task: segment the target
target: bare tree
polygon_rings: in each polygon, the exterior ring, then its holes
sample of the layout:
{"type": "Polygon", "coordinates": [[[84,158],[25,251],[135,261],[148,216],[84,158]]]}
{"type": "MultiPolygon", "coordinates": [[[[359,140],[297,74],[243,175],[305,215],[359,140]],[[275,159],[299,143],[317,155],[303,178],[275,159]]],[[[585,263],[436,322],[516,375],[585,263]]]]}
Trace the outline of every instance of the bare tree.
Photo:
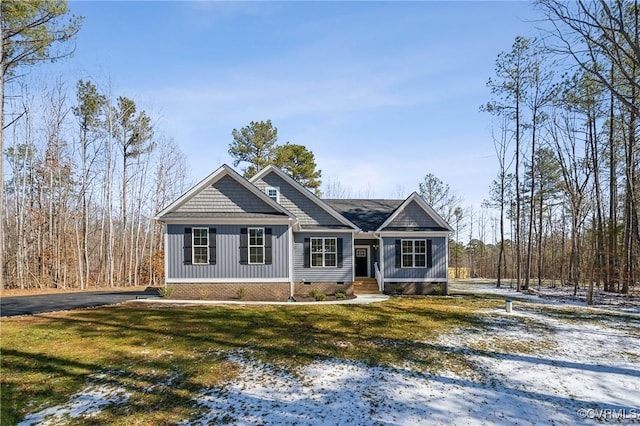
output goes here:
{"type": "Polygon", "coordinates": [[[424,177],[423,181],[419,183],[419,194],[446,222],[451,223],[455,215],[455,209],[459,207],[462,202],[462,198],[452,190],[448,184],[444,183],[441,179],[430,173],[424,177]]]}
{"type": "Polygon", "coordinates": [[[569,261],[569,280],[574,286],[574,294],[577,294],[581,273],[580,266],[581,262],[579,240],[580,242],[580,232],[587,213],[586,196],[585,190],[588,184],[590,176],[589,168],[584,167],[586,159],[585,147],[578,143],[585,138],[579,132],[580,126],[576,121],[575,113],[561,111],[558,115],[554,116],[549,127],[551,137],[562,172],[564,190],[571,215],[571,245],[569,261]]]}
{"type": "Polygon", "coordinates": [[[521,268],[522,264],[521,234],[521,196],[520,171],[522,136],[524,124],[523,115],[524,99],[528,89],[528,74],[530,67],[529,59],[530,41],[526,38],[517,36],[510,52],[501,52],[496,60],[496,79],[489,79],[487,86],[491,88],[494,99],[480,109],[491,113],[507,117],[512,121],[512,129],[515,141],[515,151],[514,155],[515,161],[515,222],[516,282],[517,290],[520,291],[522,274],[521,268]]]}
{"type": "Polygon", "coordinates": [[[640,83],[634,70],[640,69],[640,40],[638,34],[638,16],[640,12],[637,1],[612,0],[578,0],[574,2],[566,2],[558,0],[537,0],[536,4],[552,25],[552,30],[548,32],[551,37],[547,37],[549,49],[557,53],[568,56],[584,71],[590,74],[637,116],[640,112],[638,102],[631,94],[632,90],[640,91],[640,83]],[[609,63],[621,77],[614,82],[610,77],[607,68],[600,65],[609,63]]]}
{"type": "Polygon", "coordinates": [[[501,117],[499,128],[499,136],[496,135],[495,128],[492,132],[493,145],[497,156],[499,167],[498,178],[492,182],[489,199],[482,203],[487,206],[499,209],[499,220],[500,238],[496,272],[497,280],[497,287],[501,287],[502,268],[506,266],[505,252],[504,248],[505,242],[505,229],[504,224],[505,208],[508,204],[508,193],[512,187],[513,176],[507,173],[513,162],[513,158],[507,156],[512,139],[507,129],[507,117],[501,117]]]}
{"type": "MultiPolygon", "coordinates": [[[[81,19],[73,16],[64,21],[68,12],[66,1],[47,1],[38,0],[29,2],[13,1],[0,1],[0,156],[4,151],[4,130],[12,124],[15,120],[5,125],[4,121],[5,107],[5,84],[19,77],[15,72],[20,67],[34,64],[44,61],[52,61],[70,55],[73,50],[67,43],[67,49],[53,50],[52,47],[69,42],[80,31],[81,19]]],[[[3,161],[0,161],[0,292],[4,285],[4,216],[4,178],[3,161]]],[[[23,116],[24,110],[19,116],[23,116]]]]}

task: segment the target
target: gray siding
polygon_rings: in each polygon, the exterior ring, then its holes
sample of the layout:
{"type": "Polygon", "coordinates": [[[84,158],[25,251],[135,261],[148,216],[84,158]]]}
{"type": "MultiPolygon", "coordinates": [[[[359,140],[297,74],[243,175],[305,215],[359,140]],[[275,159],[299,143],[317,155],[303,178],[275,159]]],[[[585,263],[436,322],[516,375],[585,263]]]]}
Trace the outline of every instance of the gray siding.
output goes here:
{"type": "Polygon", "coordinates": [[[255,183],[258,188],[264,191],[268,187],[275,187],[280,189],[280,204],[295,216],[302,225],[344,225],[336,219],[297,189],[288,183],[275,173],[271,172],[255,183]]]}
{"type": "MultiPolygon", "coordinates": [[[[432,278],[447,278],[446,249],[446,239],[443,237],[430,237],[424,238],[432,241],[432,254],[433,266],[429,268],[395,268],[395,241],[398,239],[409,238],[407,237],[396,237],[398,238],[383,237],[384,261],[384,277],[385,281],[393,281],[393,278],[400,278],[404,279],[413,278],[422,280],[432,278]]],[[[425,237],[414,237],[411,239],[421,239],[425,237]]]]}
{"type": "Polygon", "coordinates": [[[302,281],[311,282],[351,282],[353,277],[353,246],[351,233],[294,233],[294,281],[298,282],[302,281]],[[341,268],[304,268],[304,239],[314,237],[331,237],[342,238],[343,252],[343,264],[341,268]]]}
{"type": "Polygon", "coordinates": [[[407,228],[416,227],[440,227],[441,225],[437,224],[433,218],[429,215],[414,201],[412,201],[402,210],[388,226],[389,227],[409,227],[407,228]]]}
{"type": "Polygon", "coordinates": [[[229,278],[232,282],[234,278],[277,278],[288,277],[288,227],[284,225],[217,225],[213,224],[203,225],[167,225],[168,245],[165,256],[168,256],[168,265],[167,278],[187,278],[198,279],[213,278],[220,279],[229,278]],[[216,246],[217,258],[216,265],[183,265],[183,255],[184,227],[216,227],[216,246]],[[243,265],[239,264],[240,256],[240,231],[241,227],[263,227],[272,229],[272,265],[243,265]]]}
{"type": "Polygon", "coordinates": [[[224,176],[212,185],[204,189],[178,208],[175,212],[218,212],[239,213],[243,212],[258,213],[276,213],[276,210],[267,204],[230,176],[224,176]]]}

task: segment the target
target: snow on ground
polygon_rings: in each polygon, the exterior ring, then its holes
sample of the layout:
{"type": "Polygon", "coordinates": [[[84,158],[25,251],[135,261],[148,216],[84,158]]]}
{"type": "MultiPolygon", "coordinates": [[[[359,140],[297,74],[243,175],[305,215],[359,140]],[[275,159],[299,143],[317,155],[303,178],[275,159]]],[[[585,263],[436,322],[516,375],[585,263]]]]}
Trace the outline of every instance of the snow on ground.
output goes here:
{"type": "MultiPolygon", "coordinates": [[[[583,312],[602,313],[598,310],[576,311],[575,317],[550,305],[566,303],[552,298],[518,294],[513,313],[507,314],[503,309],[487,312],[483,330],[463,330],[443,336],[435,342],[423,342],[466,356],[478,373],[470,377],[445,370],[435,374],[419,373],[403,367],[373,367],[362,363],[337,359],[317,361],[295,372],[290,372],[269,364],[258,362],[248,350],[227,353],[228,359],[239,366],[240,371],[236,379],[218,387],[201,389],[193,403],[203,410],[201,416],[183,420],[182,425],[234,424],[361,425],[513,425],[640,424],[640,315],[628,314],[624,316],[608,315],[594,319],[583,316],[583,312]]],[[[125,402],[129,396],[124,389],[90,386],[64,404],[28,416],[20,425],[59,423],[64,416],[76,417],[92,415],[109,405],[125,402]]],[[[484,290],[507,297],[516,295],[507,288],[496,289],[491,286],[473,286],[473,291],[484,290]]]]}
{"type": "MultiPolygon", "coordinates": [[[[237,353],[229,358],[241,367],[239,379],[219,388],[203,389],[196,403],[206,411],[201,418],[184,420],[183,425],[203,425],[216,423],[249,424],[288,424],[311,425],[337,424],[366,425],[374,424],[395,425],[503,425],[640,423],[640,321],[629,322],[629,317],[608,319],[605,323],[555,318],[547,314],[544,306],[516,302],[514,312],[510,315],[501,310],[490,313],[483,333],[461,332],[444,336],[436,343],[444,350],[462,353],[482,372],[482,380],[459,377],[450,371],[435,375],[418,373],[402,368],[371,367],[361,363],[342,360],[317,361],[294,375],[254,361],[247,354],[237,353]],[[503,343],[524,343],[524,350],[516,352],[500,349],[503,343]]],[[[488,288],[493,293],[510,297],[510,290],[488,288]]],[[[540,302],[540,296],[522,295],[523,299],[540,302]]],[[[546,298],[545,303],[564,303],[546,298]]]]}
{"type": "MultiPolygon", "coordinates": [[[[498,294],[539,303],[558,305],[569,305],[586,307],[587,289],[579,287],[576,295],[574,295],[574,286],[568,286],[556,285],[552,287],[547,285],[540,286],[532,283],[530,287],[530,292],[516,292],[515,283],[503,280],[502,287],[496,289],[495,282],[489,283],[484,280],[471,280],[449,283],[449,291],[457,293],[473,293],[498,294]]],[[[640,293],[636,288],[628,294],[606,292],[595,289],[591,309],[598,309],[616,312],[636,314],[640,314],[640,293]]]]}
{"type": "Polygon", "coordinates": [[[84,389],[71,397],[65,404],[48,408],[38,412],[30,414],[21,421],[17,426],[25,426],[36,425],[40,426],[61,424],[65,418],[89,418],[94,416],[107,406],[114,404],[119,404],[124,402],[130,397],[130,393],[123,388],[106,385],[89,385],[84,389]]]}

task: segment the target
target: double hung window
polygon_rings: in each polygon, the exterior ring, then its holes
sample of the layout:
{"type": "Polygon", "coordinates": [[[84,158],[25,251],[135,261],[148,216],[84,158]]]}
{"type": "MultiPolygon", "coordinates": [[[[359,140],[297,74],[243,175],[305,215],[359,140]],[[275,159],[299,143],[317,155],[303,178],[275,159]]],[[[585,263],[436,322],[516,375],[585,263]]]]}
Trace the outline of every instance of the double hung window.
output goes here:
{"type": "Polygon", "coordinates": [[[193,255],[192,253],[193,264],[209,264],[209,228],[193,228],[192,233],[192,245],[193,255]]]}
{"type": "Polygon", "coordinates": [[[311,267],[337,267],[337,238],[310,238],[310,251],[311,261],[310,263],[311,267]]]}
{"type": "Polygon", "coordinates": [[[425,267],[427,262],[426,261],[427,252],[426,247],[426,240],[402,240],[401,244],[402,254],[402,268],[419,267],[425,267]]]}
{"type": "Polygon", "coordinates": [[[249,250],[248,263],[251,264],[265,264],[265,245],[264,228],[248,228],[248,252],[249,250]]]}

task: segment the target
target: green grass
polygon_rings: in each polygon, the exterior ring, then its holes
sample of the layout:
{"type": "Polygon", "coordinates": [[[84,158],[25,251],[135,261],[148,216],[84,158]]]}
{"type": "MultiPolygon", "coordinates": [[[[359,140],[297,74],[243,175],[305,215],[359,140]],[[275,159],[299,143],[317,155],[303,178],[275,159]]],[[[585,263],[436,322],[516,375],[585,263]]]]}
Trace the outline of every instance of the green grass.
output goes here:
{"type": "MultiPolygon", "coordinates": [[[[491,311],[503,307],[502,297],[468,295],[463,297],[396,298],[387,302],[368,305],[167,307],[142,304],[133,304],[36,316],[3,319],[0,323],[1,374],[1,425],[15,424],[28,413],[66,402],[70,396],[91,384],[111,385],[126,389],[131,395],[125,404],[107,407],[95,417],[69,420],[69,424],[168,424],[195,416],[199,412],[192,399],[201,389],[233,380],[238,374],[238,367],[227,359],[227,353],[240,350],[272,366],[293,371],[316,360],[332,358],[359,361],[372,365],[407,366],[415,370],[437,374],[444,370],[473,375],[473,368],[462,353],[434,343],[440,336],[460,330],[481,330],[493,321],[491,311]]],[[[513,342],[507,350],[525,350],[526,346],[513,342]]]]}

